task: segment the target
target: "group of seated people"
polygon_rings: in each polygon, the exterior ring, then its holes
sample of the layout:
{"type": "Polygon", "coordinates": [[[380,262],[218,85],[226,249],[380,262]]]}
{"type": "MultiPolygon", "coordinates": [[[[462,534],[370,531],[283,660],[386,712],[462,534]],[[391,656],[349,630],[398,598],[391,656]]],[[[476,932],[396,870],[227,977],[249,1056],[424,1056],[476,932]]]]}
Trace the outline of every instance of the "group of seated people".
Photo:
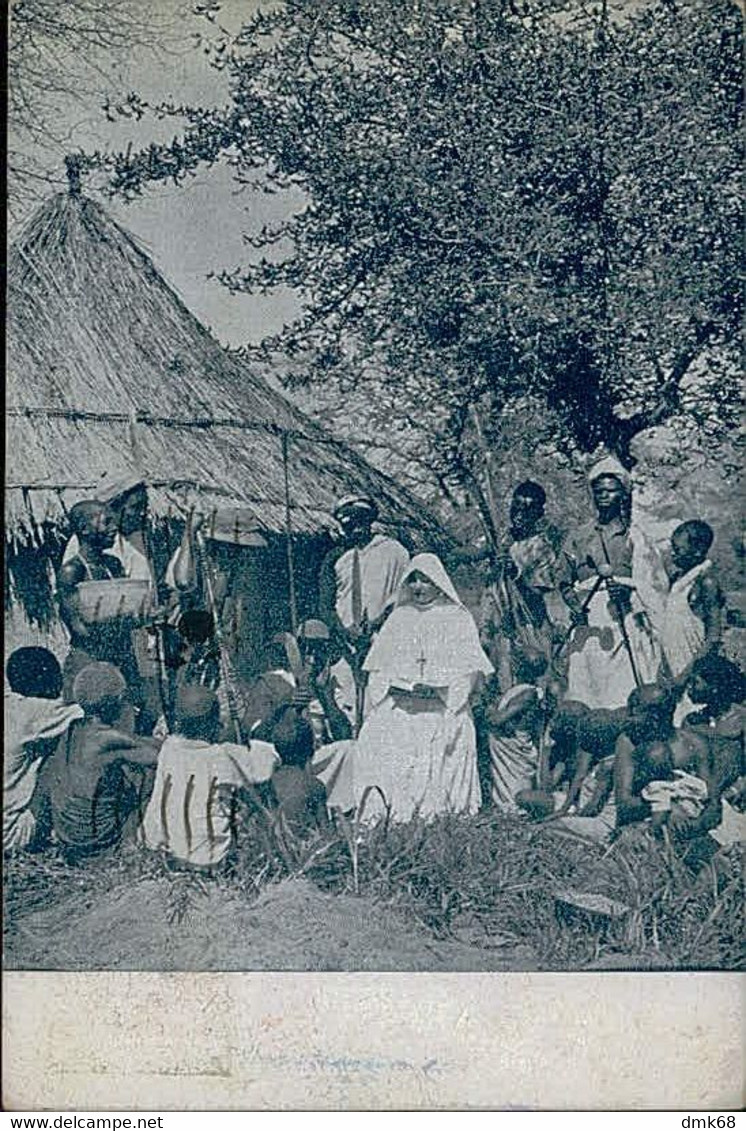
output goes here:
{"type": "MultiPolygon", "coordinates": [[[[354,498],[339,506],[344,537],[323,568],[319,616],[276,638],[277,660],[260,676],[238,685],[231,676],[213,610],[188,606],[160,629],[166,680],[160,691],[160,711],[146,712],[129,625],[120,626],[123,663],[113,663],[110,635],[72,615],[70,652],[63,666],[45,648],[19,648],[7,662],[4,816],[4,851],[35,850],[53,842],[70,862],[86,861],[127,843],[159,852],[180,866],[213,869],[229,864],[246,808],[299,834],[325,828],[336,812],[357,811],[361,819],[427,820],[441,813],[475,814],[485,805],[568,832],[605,840],[642,821],[685,847],[690,859],[701,859],[744,836],[743,674],[722,654],[717,630],[719,598],[707,555],[713,534],[704,522],[683,523],[673,534],[668,628],[659,649],[637,598],[644,590],[625,519],[623,473],[609,463],[592,481],[597,517],[574,537],[564,568],[569,626],[555,624],[546,610],[559,539],[543,520],[543,490],[533,483],[519,485],[511,507],[511,542],[502,560],[493,562],[489,591],[493,613],[478,627],[440,559],[433,553],[410,555],[398,541],[371,532],[376,510],[369,500],[354,498]]],[[[69,610],[80,579],[115,577],[104,551],[113,538],[108,515],[99,505],[83,512],[76,531],[82,548],[62,563],[61,588],[69,610]]]]}

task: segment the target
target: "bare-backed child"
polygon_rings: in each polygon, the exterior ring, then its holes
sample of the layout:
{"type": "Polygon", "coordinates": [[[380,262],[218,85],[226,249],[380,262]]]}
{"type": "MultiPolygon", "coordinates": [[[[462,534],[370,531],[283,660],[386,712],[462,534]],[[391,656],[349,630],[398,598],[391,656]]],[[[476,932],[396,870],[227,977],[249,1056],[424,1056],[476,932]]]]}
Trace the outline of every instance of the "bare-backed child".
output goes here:
{"type": "Polygon", "coordinates": [[[626,708],[614,709],[590,708],[578,702],[566,701],[560,707],[552,723],[549,783],[547,790],[520,800],[537,816],[564,818],[574,809],[578,818],[599,816],[613,796],[617,760],[671,736],[674,698],[670,691],[654,684],[632,690],[626,708]],[[564,787],[566,792],[557,808],[555,795],[564,787]]]}
{"type": "Polygon", "coordinates": [[[328,824],[326,788],[313,773],[311,764],[314,753],[314,729],[306,711],[300,703],[287,703],[280,706],[268,724],[269,733],[281,763],[272,776],[272,787],[279,814],[293,832],[300,834],[314,829],[324,829],[328,824]]]}
{"type": "Polygon", "coordinates": [[[88,859],[121,843],[126,827],[134,832],[152,777],[145,772],[157,762],[158,744],[153,739],[135,737],[132,732],[134,719],[124,677],[116,667],[106,662],[94,662],[82,669],[75,678],[72,689],[73,697],[83,711],[83,718],[73,723],[44,770],[44,784],[49,796],[53,829],[57,841],[68,858],[75,861],[88,859]]]}
{"type": "Polygon", "coordinates": [[[634,748],[620,747],[617,754],[615,776],[619,826],[654,817],[656,824],[669,824],[672,830],[678,825],[683,835],[706,831],[719,821],[722,795],[743,774],[744,680],[738,668],[725,658],[710,653],[694,663],[686,689],[692,702],[701,704],[701,710],[689,714],[679,730],[657,735],[657,740],[634,748]]]}
{"type": "Polygon", "coordinates": [[[44,647],[22,647],[11,653],[6,664],[7,687],[4,699],[4,744],[3,847],[5,852],[15,852],[40,846],[44,838],[44,802],[37,787],[40,771],[73,721],[84,714],[78,705],[64,703],[62,699],[62,672],[56,657],[44,647]]]}
{"type": "Polygon", "coordinates": [[[687,716],[682,727],[670,742],[670,763],[676,787],[669,792],[651,787],[645,793],[654,806],[658,800],[657,822],[665,823],[676,841],[687,843],[687,855],[694,861],[707,858],[719,847],[746,840],[746,817],[744,813],[744,783],[746,779],[746,757],[744,750],[746,723],[746,680],[738,667],[726,658],[710,653],[694,663],[687,688],[690,700],[701,708],[687,716]],[[684,805],[681,798],[681,783],[685,788],[684,805]]]}

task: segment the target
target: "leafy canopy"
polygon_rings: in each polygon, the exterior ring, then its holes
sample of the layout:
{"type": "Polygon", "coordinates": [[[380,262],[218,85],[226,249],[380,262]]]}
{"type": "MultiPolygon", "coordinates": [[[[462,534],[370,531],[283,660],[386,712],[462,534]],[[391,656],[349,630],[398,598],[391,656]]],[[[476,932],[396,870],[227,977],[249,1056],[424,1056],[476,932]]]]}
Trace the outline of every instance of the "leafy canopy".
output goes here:
{"type": "Polygon", "coordinates": [[[158,109],[186,122],[174,143],[110,158],[112,191],[132,197],[151,181],[181,181],[204,164],[228,161],[238,182],[266,192],[301,191],[305,205],[253,240],[246,267],[222,277],[231,290],[266,293],[279,286],[295,288],[305,302],[303,316],[263,346],[268,357],[279,353],[297,377],[362,397],[369,423],[425,436],[432,469],[484,495],[483,454],[499,430],[504,410],[524,398],[543,409],[527,425],[555,428],[559,445],[589,452],[602,442],[625,457],[636,432],[684,411],[710,433],[730,426],[737,406],[735,354],[741,319],[741,13],[729,0],[661,0],[612,8],[559,0],[292,0],[252,17],[237,35],[217,34],[213,61],[229,73],[231,102],[223,108],[169,106],[158,109]]]}

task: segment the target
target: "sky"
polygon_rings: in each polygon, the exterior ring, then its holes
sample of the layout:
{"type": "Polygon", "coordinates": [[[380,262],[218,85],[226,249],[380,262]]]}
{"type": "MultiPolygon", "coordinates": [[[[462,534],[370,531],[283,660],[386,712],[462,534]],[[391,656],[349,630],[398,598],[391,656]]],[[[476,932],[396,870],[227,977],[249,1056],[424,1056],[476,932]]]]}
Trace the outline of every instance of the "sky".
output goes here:
{"type": "MultiPolygon", "coordinates": [[[[245,190],[239,194],[226,166],[204,171],[180,186],[156,185],[147,187],[141,198],[129,204],[119,201],[103,200],[108,212],[134,235],[195,315],[226,345],[237,346],[255,341],[280,329],[298,310],[297,300],[288,292],[270,296],[233,296],[216,281],[207,279],[210,272],[233,269],[247,262],[249,251],[241,241],[241,232],[257,232],[263,224],[287,214],[293,204],[280,198],[245,190]]],[[[130,141],[136,149],[152,140],[165,140],[178,132],[175,122],[110,122],[102,107],[107,96],[113,104],[135,91],[150,102],[166,100],[203,105],[221,105],[227,101],[227,78],[210,66],[204,52],[194,47],[194,32],[210,30],[205,20],[193,15],[186,0],[151,0],[150,6],[168,27],[166,51],[156,52],[140,48],[126,61],[109,56],[102,60],[101,73],[79,97],[58,98],[54,110],[54,134],[65,135],[64,143],[32,146],[20,135],[15,142],[46,169],[60,176],[63,188],[63,159],[66,151],[125,148],[130,141]]],[[[228,28],[236,28],[256,5],[254,0],[224,0],[219,18],[228,28]]],[[[53,186],[40,185],[41,194],[10,219],[10,238],[46,193],[54,191],[53,186]]]]}

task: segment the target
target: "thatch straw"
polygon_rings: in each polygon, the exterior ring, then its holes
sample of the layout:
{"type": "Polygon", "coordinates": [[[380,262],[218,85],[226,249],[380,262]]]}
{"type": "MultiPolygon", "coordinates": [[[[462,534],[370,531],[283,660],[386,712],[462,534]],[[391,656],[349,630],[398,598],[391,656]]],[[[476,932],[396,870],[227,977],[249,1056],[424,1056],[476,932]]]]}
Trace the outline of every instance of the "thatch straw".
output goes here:
{"type": "Polygon", "coordinates": [[[197,491],[208,507],[236,503],[253,511],[260,527],[281,532],[286,522],[282,435],[288,433],[292,523],[295,531],[313,532],[326,525],[339,495],[362,491],[376,498],[384,520],[419,531],[419,539],[438,543],[444,534],[423,507],[408,493],[298,411],[245,364],[222,348],[182,303],[132,237],[91,200],[60,193],[39,210],[9,254],[7,308],[8,343],[7,402],[6,541],[26,546],[46,524],[58,525],[73,502],[90,494],[104,471],[118,475],[139,467],[150,487],[154,514],[167,515],[175,486],[186,496],[197,491]]]}

